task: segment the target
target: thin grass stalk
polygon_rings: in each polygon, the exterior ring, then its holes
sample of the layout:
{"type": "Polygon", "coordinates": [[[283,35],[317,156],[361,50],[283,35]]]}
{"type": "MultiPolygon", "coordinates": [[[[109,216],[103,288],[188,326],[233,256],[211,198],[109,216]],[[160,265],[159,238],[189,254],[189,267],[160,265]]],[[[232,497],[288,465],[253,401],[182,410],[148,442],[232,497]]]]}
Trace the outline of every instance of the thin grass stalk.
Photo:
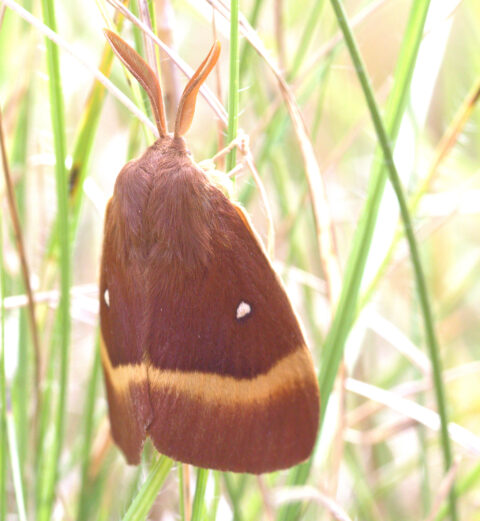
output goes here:
{"type": "MultiPolygon", "coordinates": [[[[401,182],[394,163],[388,135],[382,120],[365,67],[354,38],[347,21],[345,12],[339,0],[330,0],[341,29],[369,108],[375,129],[385,160],[390,180],[396,195],[400,210],[410,251],[424,323],[426,338],[432,365],[435,395],[441,423],[441,442],[443,453],[445,470],[447,473],[452,465],[452,453],[448,428],[448,422],[439,347],[435,331],[432,311],[426,282],[408,207],[401,182]]],[[[457,520],[457,512],[455,492],[453,485],[449,493],[451,521],[457,520]]]]}
{"type": "Polygon", "coordinates": [[[434,521],[444,501],[452,487],[456,479],[457,474],[459,469],[460,461],[460,457],[454,461],[454,462],[447,473],[445,475],[439,485],[437,489],[435,500],[432,509],[429,514],[425,519],[425,521],[434,521]]]}
{"type": "MultiPolygon", "coordinates": [[[[31,409],[32,381],[30,374],[32,370],[32,357],[30,352],[28,328],[28,311],[21,308],[18,324],[19,339],[18,346],[18,363],[12,386],[12,404],[18,437],[18,442],[21,472],[25,478],[25,467],[29,454],[29,441],[34,436],[28,424],[29,420],[29,413],[31,409]]],[[[22,227],[25,222],[27,173],[27,154],[29,135],[29,119],[32,112],[33,88],[29,84],[22,99],[18,112],[18,122],[16,126],[13,144],[11,149],[10,162],[13,167],[21,170],[23,174],[15,185],[15,196],[18,206],[19,217],[22,227]]],[[[29,24],[22,22],[20,38],[28,37],[30,28],[29,24]]],[[[16,278],[15,291],[23,291],[23,284],[20,276],[16,278]]],[[[32,0],[25,1],[26,9],[31,9],[32,0]]],[[[33,71],[33,66],[31,58],[27,63],[33,71]]]]}
{"type": "Polygon", "coordinates": [[[344,459],[353,477],[353,487],[358,498],[356,502],[358,519],[362,519],[370,521],[383,521],[382,516],[378,509],[375,499],[375,493],[369,485],[365,478],[361,463],[354,449],[350,444],[345,447],[344,459]]]}
{"type": "MultiPolygon", "coordinates": [[[[246,68],[251,50],[252,50],[248,42],[244,42],[242,49],[240,53],[239,74],[239,82],[243,78],[246,68]]],[[[262,5],[264,2],[264,0],[255,0],[254,4],[251,10],[250,16],[248,18],[250,25],[254,28],[256,27],[260,13],[262,5]]]]}
{"type": "MultiPolygon", "coordinates": [[[[386,173],[383,168],[384,164],[380,149],[377,149],[373,163],[373,169],[365,208],[361,216],[345,271],[344,281],[339,306],[324,346],[325,359],[320,376],[320,385],[322,396],[329,396],[332,388],[338,366],[346,339],[354,320],[359,290],[380,204],[386,181],[386,173]]],[[[394,87],[390,96],[386,113],[386,127],[391,143],[396,139],[406,104],[408,89],[411,79],[420,43],[429,2],[427,1],[420,4],[413,5],[405,34],[395,77],[394,87]],[[417,45],[411,44],[413,39],[417,45]]],[[[325,407],[320,417],[323,422],[325,407]]]]}
{"type": "MultiPolygon", "coordinates": [[[[50,40],[46,38],[46,54],[49,79],[49,93],[55,156],[56,161],[55,166],[59,238],[60,288],[60,299],[57,317],[58,350],[54,358],[59,358],[58,399],[54,416],[54,433],[52,443],[48,448],[45,463],[40,480],[40,503],[38,513],[38,521],[49,521],[51,517],[64,437],[64,430],[66,411],[67,381],[70,332],[70,280],[71,274],[70,255],[68,202],[68,181],[65,167],[66,147],[65,127],[63,101],[63,94],[61,82],[58,47],[50,40]]],[[[56,33],[54,0],[42,0],[42,7],[44,22],[56,33]]]]}
{"type": "Polygon", "coordinates": [[[178,472],[179,500],[179,511],[180,521],[188,521],[186,517],[186,509],[185,486],[184,479],[185,481],[184,465],[179,463],[177,471],[178,472]]]}
{"type": "Polygon", "coordinates": [[[89,502],[88,494],[90,457],[92,445],[94,421],[95,404],[97,395],[97,385],[100,373],[100,348],[99,335],[97,335],[97,340],[95,348],[95,354],[93,362],[89,381],[87,389],[87,394],[84,413],[84,430],[82,438],[82,444],[80,460],[82,469],[81,472],[81,481],[80,492],[77,502],[78,507],[77,516],[77,521],[81,521],[87,518],[87,509],[89,502]]]}
{"type": "MultiPolygon", "coordinates": [[[[383,168],[381,150],[377,148],[370,177],[367,199],[356,230],[344,273],[342,289],[335,314],[323,348],[323,358],[319,378],[320,394],[322,398],[322,406],[320,414],[320,425],[322,425],[328,402],[342,357],[346,341],[355,317],[359,292],[365,266],[370,247],[379,207],[386,181],[386,174],[383,168]]],[[[394,79],[394,86],[388,101],[385,118],[387,131],[391,142],[395,142],[405,109],[410,84],[423,32],[429,4],[429,0],[412,4],[403,39],[394,79]]],[[[290,473],[288,481],[290,485],[304,484],[309,476],[312,459],[297,467],[290,473]]],[[[290,521],[299,518],[301,506],[298,502],[280,509],[277,517],[278,521],[290,521]]]]}
{"type": "Polygon", "coordinates": [[[324,104],[328,86],[328,81],[332,67],[333,62],[334,62],[341,47],[337,44],[324,60],[324,65],[321,69],[320,67],[318,84],[321,85],[321,90],[318,97],[316,108],[314,114],[311,133],[314,144],[316,141],[323,113],[324,104]]]}
{"type": "Polygon", "coordinates": [[[54,358],[54,349],[53,342],[50,342],[46,356],[46,360],[50,361],[47,366],[47,371],[43,378],[45,383],[42,392],[42,400],[41,398],[42,407],[39,413],[39,427],[37,437],[34,449],[35,451],[35,475],[41,478],[36,484],[36,490],[37,512],[40,512],[40,506],[44,501],[44,486],[43,478],[46,474],[46,469],[50,456],[50,451],[45,442],[50,431],[53,420],[53,397],[55,381],[54,382],[55,367],[52,362],[54,358]]]}
{"type": "MultiPolygon", "coordinates": [[[[227,141],[229,144],[236,138],[238,129],[239,88],[239,74],[238,19],[238,0],[231,0],[230,11],[230,50],[229,73],[228,110],[228,118],[227,141]]],[[[226,167],[227,172],[233,169],[236,163],[236,148],[233,148],[227,156],[226,167]]]]}
{"type": "MultiPolygon", "coordinates": [[[[31,384],[30,373],[32,364],[30,354],[28,332],[29,324],[27,310],[23,309],[19,310],[18,332],[19,330],[17,367],[11,388],[12,400],[12,407],[18,435],[17,442],[19,453],[19,467],[25,485],[25,477],[24,470],[28,452],[29,433],[31,430],[29,426],[29,414],[31,403],[31,384]]],[[[25,166],[26,150],[26,125],[29,95],[27,90],[26,97],[22,100],[18,115],[18,123],[13,144],[11,164],[20,163],[25,166]]],[[[10,186],[9,191],[15,210],[15,204],[18,200],[17,215],[17,228],[21,228],[25,197],[25,180],[23,176],[14,188],[10,186]],[[15,193],[11,194],[12,189],[15,193]]],[[[14,284],[14,289],[24,292],[25,269],[22,274],[14,284]]],[[[5,159],[7,167],[4,171],[5,176],[10,177],[8,163],[5,159]]],[[[38,400],[38,392],[39,386],[35,385],[34,395],[38,400]]],[[[5,430],[5,443],[7,443],[5,430]]],[[[4,462],[6,467],[7,458],[4,462]]]]}
{"type": "Polygon", "coordinates": [[[218,471],[212,471],[214,483],[214,491],[212,503],[209,509],[208,518],[212,521],[216,521],[217,517],[218,508],[221,496],[220,475],[221,473],[218,471]]]}
{"type": "MultiPolygon", "coordinates": [[[[153,7],[153,3],[142,0],[137,0],[140,20],[156,34],[156,31],[154,27],[154,21],[151,10],[153,7]]],[[[143,44],[146,60],[154,72],[157,77],[159,77],[159,72],[157,67],[157,63],[154,42],[150,39],[149,39],[145,33],[142,33],[143,39],[143,44]]]]}
{"type": "Polygon", "coordinates": [[[284,17],[284,5],[283,0],[275,0],[273,8],[274,10],[275,37],[276,41],[276,48],[278,56],[278,65],[281,71],[285,71],[287,64],[287,59],[285,45],[284,17]]]}
{"type": "MultiPolygon", "coordinates": [[[[167,59],[167,55],[160,49],[156,47],[158,61],[163,66],[159,67],[161,76],[163,92],[166,108],[166,120],[171,122],[175,122],[177,108],[179,103],[181,94],[178,71],[173,62],[167,59]]],[[[158,19],[155,34],[171,48],[175,48],[175,35],[176,31],[175,24],[174,11],[171,0],[162,0],[156,3],[156,17],[152,20],[158,19]]],[[[218,122],[219,128],[223,128],[221,122],[218,122]]],[[[219,71],[217,66],[215,70],[218,75],[219,71]]]]}
{"type": "MultiPolygon", "coordinates": [[[[75,217],[77,215],[82,195],[81,187],[85,178],[88,168],[88,164],[95,138],[106,92],[105,86],[101,84],[98,80],[94,80],[89,94],[85,103],[85,107],[78,128],[72,155],[72,166],[69,173],[70,204],[73,208],[72,212],[75,217]]],[[[110,45],[106,42],[103,49],[98,70],[108,77],[110,74],[114,55],[110,45]]],[[[123,17],[117,13],[115,15],[115,28],[117,32],[121,31],[123,24],[123,17]]]]}
{"type": "Polygon", "coordinates": [[[21,473],[17,442],[17,436],[15,430],[15,424],[12,412],[9,406],[9,401],[7,395],[6,416],[7,434],[12,474],[13,480],[13,484],[17,506],[18,517],[20,521],[27,521],[27,518],[25,502],[25,498],[21,473]]]}
{"type": "MultiPolygon", "coordinates": [[[[69,43],[27,11],[14,0],[2,0],[8,7],[16,12],[21,17],[64,50],[72,56],[101,83],[108,88],[108,91],[115,97],[154,133],[156,132],[155,124],[150,120],[145,115],[129,98],[99,71],[86,59],[79,55],[69,43]]],[[[216,103],[207,89],[200,88],[200,94],[204,96],[217,112],[222,121],[225,119],[222,111],[216,103]]],[[[131,14],[128,10],[124,10],[123,4],[114,2],[116,0],[107,0],[115,5],[119,12],[131,14]]],[[[185,68],[183,62],[180,62],[179,66],[185,68]]]]}
{"type": "MultiPolygon", "coordinates": [[[[422,197],[427,191],[431,184],[434,177],[443,161],[456,143],[465,125],[469,119],[476,105],[480,96],[480,79],[478,79],[470,90],[436,148],[434,156],[427,173],[425,177],[409,201],[409,209],[410,213],[414,214],[418,208],[422,197]]],[[[375,275],[361,299],[360,305],[361,309],[368,302],[390,263],[398,243],[403,236],[403,230],[399,229],[395,234],[388,250],[375,275]]]]}
{"type": "MultiPolygon", "coordinates": [[[[427,432],[425,428],[419,425],[416,434],[418,439],[419,451],[418,463],[421,477],[421,488],[420,493],[422,509],[422,518],[431,510],[431,503],[430,490],[431,490],[429,461],[428,442],[427,432]]],[[[418,303],[414,295],[410,298],[412,312],[410,317],[411,325],[413,332],[412,338],[416,345],[421,345],[421,334],[417,319],[418,311],[418,303]]],[[[418,397],[418,402],[425,407],[426,393],[420,393],[418,397]]],[[[426,374],[429,379],[430,368],[427,372],[416,369],[417,377],[420,378],[426,374]]]]}
{"type": "Polygon", "coordinates": [[[136,495],[126,513],[121,521],[141,521],[145,520],[164,482],[168,475],[173,464],[173,461],[165,456],[160,456],[158,460],[154,463],[146,480],[136,495]]]}
{"type": "Polygon", "coordinates": [[[41,364],[40,343],[35,313],[35,305],[30,280],[30,272],[26,256],[26,251],[24,245],[23,233],[20,221],[19,215],[10,168],[7,156],[6,145],[3,129],[3,116],[1,108],[0,110],[0,144],[8,204],[14,232],[15,240],[20,262],[23,281],[28,300],[28,310],[29,324],[34,347],[35,360],[34,381],[34,391],[35,410],[38,410],[40,406],[40,370],[41,364]]]}
{"type": "MultiPolygon", "coordinates": [[[[341,31],[339,31],[325,43],[319,47],[319,48],[309,59],[302,72],[302,76],[311,72],[311,70],[317,67],[317,63],[329,54],[343,39],[341,31]]],[[[389,0],[373,0],[350,19],[350,25],[352,29],[358,27],[384,4],[389,0]]]]}
{"type": "Polygon", "coordinates": [[[203,521],[206,513],[205,497],[206,487],[207,484],[209,471],[206,469],[198,468],[195,492],[192,507],[192,512],[191,521],[203,521]]]}
{"type": "MultiPolygon", "coordinates": [[[[459,478],[456,487],[456,492],[458,497],[461,497],[469,492],[478,488],[480,481],[480,464],[476,464],[466,475],[461,478],[459,478]]],[[[435,518],[435,521],[441,521],[447,517],[449,513],[449,506],[446,502],[440,509],[438,513],[435,518]]]]}
{"type": "MultiPolygon", "coordinates": [[[[84,193],[82,189],[88,170],[103,105],[105,98],[106,90],[105,86],[97,78],[93,83],[86,101],[84,110],[80,119],[73,148],[72,159],[72,165],[68,173],[70,221],[70,237],[75,237],[78,225],[84,193]]],[[[113,61],[113,52],[109,44],[105,43],[98,70],[107,77],[110,75],[113,61]]],[[[58,238],[59,228],[57,222],[52,227],[52,232],[50,237],[47,256],[49,260],[54,259],[58,248],[58,238]]],[[[116,30],[120,31],[123,24],[123,17],[117,12],[115,16],[116,30]]]]}
{"type": "Polygon", "coordinates": [[[6,410],[7,406],[6,393],[5,356],[5,307],[4,303],[5,293],[5,276],[3,246],[3,227],[2,216],[0,213],[0,456],[0,520],[5,521],[7,512],[7,460],[8,446],[7,435],[6,410]]]}
{"type": "MultiPolygon", "coordinates": [[[[141,87],[137,81],[130,81],[131,75],[127,68],[122,63],[122,67],[125,78],[132,92],[136,105],[141,107],[143,112],[148,115],[148,119],[153,119],[152,108],[145,90],[141,87]]],[[[148,43],[149,46],[153,45],[151,39],[147,37],[147,31],[142,29],[142,27],[134,25],[133,28],[134,47],[138,54],[147,58],[147,63],[150,58],[148,58],[146,40],[150,40],[148,43]]],[[[142,125],[141,129],[145,137],[145,142],[150,143],[154,140],[152,135],[146,127],[142,125]]],[[[137,3],[133,2],[130,6],[133,15],[139,17],[138,4],[143,0],[137,0],[137,3]]],[[[150,19],[148,21],[138,18],[143,27],[153,34],[150,19]]],[[[126,10],[128,5],[122,3],[126,10]]],[[[116,14],[121,14],[118,10],[116,14]]],[[[158,71],[154,73],[158,75],[158,71]]],[[[155,51],[153,55],[155,58],[155,51]]]]}
{"type": "Polygon", "coordinates": [[[240,490],[236,489],[233,479],[232,475],[228,472],[223,473],[223,478],[227,493],[233,513],[234,521],[243,521],[243,518],[240,506],[240,499],[242,495],[240,490]]]}
{"type": "Polygon", "coordinates": [[[316,0],[313,4],[311,11],[306,18],[307,22],[304,31],[303,31],[293,59],[293,62],[287,77],[288,81],[290,82],[295,79],[306,55],[309,46],[315,30],[317,28],[320,17],[321,11],[325,2],[322,0],[316,0]]]}

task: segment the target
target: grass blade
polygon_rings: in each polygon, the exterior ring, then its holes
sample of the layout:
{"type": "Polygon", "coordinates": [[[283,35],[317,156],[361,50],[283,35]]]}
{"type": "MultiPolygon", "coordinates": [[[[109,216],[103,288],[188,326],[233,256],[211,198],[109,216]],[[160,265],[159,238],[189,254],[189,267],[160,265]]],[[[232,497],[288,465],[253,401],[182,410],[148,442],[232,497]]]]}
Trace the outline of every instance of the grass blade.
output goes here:
{"type": "Polygon", "coordinates": [[[85,419],[82,448],[80,460],[82,465],[81,476],[81,484],[78,502],[78,507],[77,520],[80,521],[87,518],[88,496],[88,486],[89,482],[88,475],[93,435],[94,417],[97,385],[100,373],[100,347],[99,338],[98,336],[95,351],[95,356],[93,361],[92,368],[87,391],[87,395],[84,415],[85,419]]]}
{"type": "MultiPolygon", "coordinates": [[[[50,108],[54,140],[56,188],[57,196],[58,229],[60,252],[59,258],[60,270],[60,301],[58,311],[56,328],[58,351],[55,350],[59,360],[58,401],[54,415],[54,433],[52,443],[48,446],[45,463],[41,470],[43,474],[39,481],[41,489],[38,516],[39,521],[49,521],[51,517],[58,474],[58,469],[63,443],[66,405],[68,364],[70,329],[70,252],[68,202],[68,181],[65,167],[66,147],[64,112],[58,48],[52,41],[46,38],[47,64],[49,79],[50,108]]],[[[56,31],[54,0],[42,0],[42,8],[44,21],[52,30],[56,31]]]]}
{"type": "Polygon", "coordinates": [[[0,520],[5,521],[7,512],[7,454],[8,450],[7,431],[7,413],[6,386],[5,363],[5,308],[4,304],[5,290],[5,278],[3,243],[3,227],[2,216],[0,213],[0,456],[0,520]]]}
{"type": "MultiPolygon", "coordinates": [[[[408,243],[416,281],[421,310],[423,317],[427,344],[432,365],[435,394],[441,422],[441,441],[444,458],[444,466],[447,473],[453,464],[451,446],[448,431],[448,423],[445,394],[443,383],[438,341],[435,332],[433,316],[424,273],[407,203],[399,176],[395,165],[387,131],[383,123],[364,64],[352,33],[349,27],[344,10],[339,0],[331,0],[339,24],[341,28],[367,102],[375,129],[385,160],[388,173],[398,201],[408,243]]],[[[450,510],[452,521],[457,519],[456,499],[453,485],[449,493],[450,503],[450,510]]]]}
{"type": "Polygon", "coordinates": [[[197,473],[197,477],[195,493],[193,501],[192,510],[192,514],[191,521],[201,521],[205,518],[206,512],[205,499],[205,495],[208,476],[209,471],[206,469],[199,468],[197,473]]]}
{"type": "MultiPolygon", "coordinates": [[[[25,466],[29,453],[29,436],[30,428],[28,422],[29,409],[32,393],[32,383],[31,374],[33,357],[29,343],[27,310],[21,309],[18,329],[19,333],[18,366],[12,385],[12,406],[18,437],[18,442],[21,472],[25,477],[25,466]]],[[[16,181],[15,196],[18,206],[19,217],[23,228],[27,215],[26,209],[27,179],[27,165],[29,133],[30,127],[29,123],[32,111],[33,103],[32,88],[29,86],[19,108],[18,119],[13,144],[11,150],[11,165],[22,172],[21,179],[16,181]]],[[[16,279],[14,292],[22,292],[24,285],[20,277],[16,279]]],[[[28,32],[28,24],[22,22],[22,35],[26,36],[28,32]]],[[[26,7],[31,8],[31,2],[26,2],[26,7]]],[[[28,491],[28,483],[25,487],[28,491]]]]}
{"type": "MultiPolygon", "coordinates": [[[[228,143],[232,142],[237,136],[238,124],[239,92],[239,68],[238,25],[238,0],[231,0],[230,13],[230,54],[228,104],[228,124],[227,139],[228,143]]],[[[227,172],[233,169],[236,163],[236,148],[233,148],[227,157],[226,164],[227,172]]]]}
{"type": "Polygon", "coordinates": [[[12,413],[8,403],[8,398],[7,396],[6,413],[7,433],[9,449],[15,495],[17,504],[18,516],[20,521],[27,521],[26,509],[25,504],[23,485],[21,474],[20,465],[14,421],[12,413]]]}
{"type": "Polygon", "coordinates": [[[231,473],[225,472],[223,474],[223,479],[233,512],[234,520],[237,521],[243,521],[243,517],[241,511],[240,504],[241,506],[241,493],[239,493],[238,487],[236,487],[231,473]]]}
{"type": "Polygon", "coordinates": [[[147,516],[149,511],[174,462],[165,456],[161,456],[154,464],[151,469],[148,477],[138,493],[135,497],[126,513],[121,521],[143,521],[147,516]]]}
{"type": "Polygon", "coordinates": [[[288,80],[290,81],[296,78],[298,72],[306,55],[307,50],[313,36],[314,31],[318,24],[318,21],[324,4],[324,0],[317,0],[313,5],[312,9],[307,18],[306,26],[303,32],[296,50],[291,69],[288,75],[288,80]]]}
{"type": "MultiPolygon", "coordinates": [[[[355,318],[360,287],[369,251],[379,207],[387,178],[383,166],[381,149],[377,148],[373,163],[366,202],[359,221],[345,269],[342,288],[336,312],[324,344],[323,357],[319,378],[320,392],[323,403],[320,418],[322,424],[329,399],[348,335],[355,318]]],[[[395,142],[404,112],[410,84],[424,28],[429,1],[423,1],[412,5],[397,65],[394,81],[394,86],[387,105],[385,121],[386,128],[391,142],[395,142]]],[[[304,484],[308,477],[311,466],[311,460],[292,471],[287,482],[291,485],[304,484]]],[[[280,509],[278,519],[282,521],[297,519],[300,513],[300,505],[296,503],[280,509]]],[[[343,24],[348,26],[345,15],[343,15],[343,24]]]]}

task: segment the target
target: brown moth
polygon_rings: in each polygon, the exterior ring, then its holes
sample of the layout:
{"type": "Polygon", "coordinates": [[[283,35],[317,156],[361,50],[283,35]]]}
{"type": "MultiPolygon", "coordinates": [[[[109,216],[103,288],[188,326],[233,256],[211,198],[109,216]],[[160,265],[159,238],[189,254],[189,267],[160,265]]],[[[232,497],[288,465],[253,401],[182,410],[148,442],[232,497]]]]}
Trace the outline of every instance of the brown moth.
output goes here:
{"type": "Polygon", "coordinates": [[[100,311],[102,342],[102,358],[113,438],[130,464],[138,464],[145,439],[149,436],[158,451],[176,460],[207,468],[238,472],[262,473],[289,467],[308,458],[315,444],[319,415],[319,393],[312,360],[292,306],[246,214],[209,181],[207,174],[193,162],[183,139],[193,118],[197,93],[218,59],[221,47],[217,41],[186,87],[179,104],[173,135],[168,134],[159,82],[152,70],[126,42],[110,31],[105,31],[106,36],[118,56],[144,88],[149,96],[160,137],[141,157],[126,164],[119,174],[106,211],[100,282],[100,311]]]}

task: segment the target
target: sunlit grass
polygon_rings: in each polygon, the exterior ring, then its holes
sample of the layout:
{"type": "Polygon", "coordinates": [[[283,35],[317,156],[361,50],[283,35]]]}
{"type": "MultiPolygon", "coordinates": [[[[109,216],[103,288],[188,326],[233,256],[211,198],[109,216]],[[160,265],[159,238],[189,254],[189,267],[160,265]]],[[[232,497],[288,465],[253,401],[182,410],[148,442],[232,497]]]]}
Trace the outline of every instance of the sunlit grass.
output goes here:
{"type": "MultiPolygon", "coordinates": [[[[9,162],[12,173],[32,285],[37,296],[36,315],[41,351],[40,407],[34,407],[36,361],[15,240],[3,184],[2,196],[0,405],[0,519],[142,519],[168,516],[185,520],[326,520],[343,513],[353,519],[383,520],[456,519],[478,520],[480,435],[478,376],[479,247],[478,170],[480,151],[478,96],[480,70],[478,21],[480,10],[477,0],[431,2],[428,20],[429,1],[346,1],[271,2],[252,0],[238,3],[238,19],[218,2],[172,2],[174,17],[148,3],[161,39],[173,39],[178,54],[195,69],[214,40],[212,5],[216,5],[215,32],[222,44],[218,85],[213,73],[208,85],[230,112],[227,127],[201,99],[187,142],[197,162],[208,158],[243,129],[274,214],[276,245],[273,257],[303,322],[318,372],[322,398],[322,426],[313,459],[294,469],[258,477],[184,468],[155,452],[147,442],[140,469],[128,467],[109,437],[98,343],[97,283],[104,209],[120,167],[150,144],[150,132],[74,59],[9,8],[0,26],[0,93],[9,162]],[[389,169],[411,226],[408,246],[388,174],[389,169]],[[448,496],[455,476],[455,495],[448,496]],[[451,476],[444,468],[455,462],[451,476]],[[413,243],[415,271],[410,262],[413,243]]],[[[102,37],[103,18],[94,3],[42,1],[21,3],[24,8],[48,25],[148,113],[137,86],[132,87],[102,37]]],[[[246,206],[266,242],[268,225],[260,193],[247,168],[235,176],[235,194],[246,206]]],[[[140,30],[114,16],[111,5],[99,1],[115,29],[145,54],[140,30]]],[[[167,57],[159,55],[165,91],[179,93],[186,79],[175,69],[172,77],[167,70],[167,57]]],[[[225,168],[230,171],[243,154],[229,154],[225,168]]]]}

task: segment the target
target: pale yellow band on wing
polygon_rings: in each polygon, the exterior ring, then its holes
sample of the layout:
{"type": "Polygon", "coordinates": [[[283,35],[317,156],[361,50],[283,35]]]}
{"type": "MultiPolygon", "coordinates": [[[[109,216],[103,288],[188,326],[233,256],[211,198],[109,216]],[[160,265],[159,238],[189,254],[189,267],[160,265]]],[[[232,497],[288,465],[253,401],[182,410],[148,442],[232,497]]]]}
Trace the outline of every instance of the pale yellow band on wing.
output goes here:
{"type": "MultiPolygon", "coordinates": [[[[213,403],[233,403],[237,404],[265,400],[279,393],[307,385],[316,385],[311,355],[306,347],[302,346],[276,363],[268,372],[251,379],[237,379],[232,377],[209,373],[163,370],[149,366],[147,370],[150,389],[157,391],[172,391],[179,392],[193,398],[199,399],[213,403]]],[[[107,351],[102,340],[102,359],[103,365],[116,391],[125,392],[130,384],[141,383],[145,382],[145,365],[129,365],[112,367],[107,351]]]]}

